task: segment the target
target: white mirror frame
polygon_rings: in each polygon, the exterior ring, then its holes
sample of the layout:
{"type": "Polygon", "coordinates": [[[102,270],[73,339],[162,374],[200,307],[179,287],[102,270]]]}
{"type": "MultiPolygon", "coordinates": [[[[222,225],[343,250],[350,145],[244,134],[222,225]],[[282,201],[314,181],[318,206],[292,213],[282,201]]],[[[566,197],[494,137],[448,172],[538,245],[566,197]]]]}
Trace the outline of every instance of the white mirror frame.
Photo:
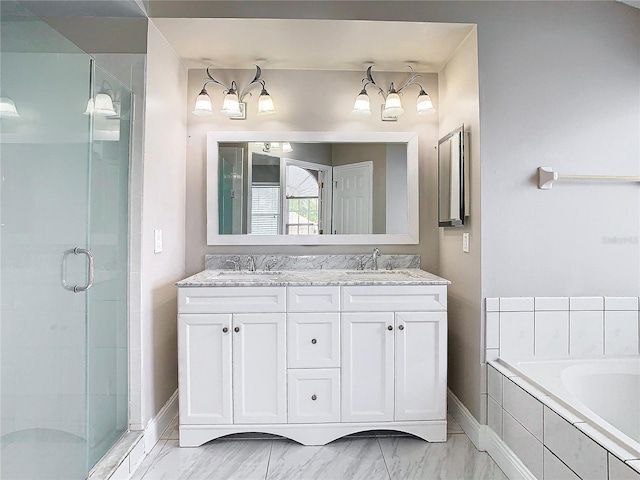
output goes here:
{"type": "Polygon", "coordinates": [[[419,184],[418,167],[418,134],[414,132],[320,132],[225,131],[223,132],[207,132],[207,245],[356,245],[419,244],[419,205],[418,188],[419,184]],[[404,234],[354,234],[332,235],[283,235],[219,234],[218,213],[218,155],[220,143],[239,142],[274,142],[287,141],[294,143],[407,143],[407,194],[408,232],[404,234]]]}

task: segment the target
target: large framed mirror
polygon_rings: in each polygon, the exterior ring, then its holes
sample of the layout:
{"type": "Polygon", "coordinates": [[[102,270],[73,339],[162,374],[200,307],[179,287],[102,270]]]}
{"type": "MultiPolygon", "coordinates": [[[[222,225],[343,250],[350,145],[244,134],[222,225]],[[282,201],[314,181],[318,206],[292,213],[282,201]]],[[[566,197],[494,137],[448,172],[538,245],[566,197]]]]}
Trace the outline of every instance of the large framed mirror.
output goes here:
{"type": "Polygon", "coordinates": [[[207,132],[207,244],[212,245],[255,245],[388,244],[418,244],[418,146],[417,132],[207,132]]]}
{"type": "Polygon", "coordinates": [[[469,197],[468,148],[469,150],[468,134],[462,126],[452,131],[439,140],[438,145],[438,219],[440,227],[459,227],[464,225],[466,217],[468,217],[469,197]]]}

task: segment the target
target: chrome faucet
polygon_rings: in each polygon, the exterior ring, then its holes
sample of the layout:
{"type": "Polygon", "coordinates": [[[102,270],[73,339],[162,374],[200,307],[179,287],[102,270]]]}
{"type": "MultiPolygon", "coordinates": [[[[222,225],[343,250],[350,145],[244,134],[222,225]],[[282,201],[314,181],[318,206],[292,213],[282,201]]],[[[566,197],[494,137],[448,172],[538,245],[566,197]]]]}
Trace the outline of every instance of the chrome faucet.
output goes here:
{"type": "Polygon", "coordinates": [[[249,271],[254,272],[256,271],[255,260],[253,256],[252,255],[248,255],[247,258],[247,266],[249,271]]]}
{"type": "Polygon", "coordinates": [[[378,258],[380,255],[380,251],[377,247],[373,249],[372,256],[372,265],[371,269],[374,270],[378,270],[378,258]]]}
{"type": "Polygon", "coordinates": [[[223,266],[229,263],[233,264],[233,267],[234,271],[240,271],[241,269],[240,263],[238,257],[233,257],[235,258],[227,259],[225,262],[223,266]]]}
{"type": "Polygon", "coordinates": [[[274,257],[272,257],[266,262],[265,267],[266,270],[269,271],[276,265],[277,261],[274,257]]]}

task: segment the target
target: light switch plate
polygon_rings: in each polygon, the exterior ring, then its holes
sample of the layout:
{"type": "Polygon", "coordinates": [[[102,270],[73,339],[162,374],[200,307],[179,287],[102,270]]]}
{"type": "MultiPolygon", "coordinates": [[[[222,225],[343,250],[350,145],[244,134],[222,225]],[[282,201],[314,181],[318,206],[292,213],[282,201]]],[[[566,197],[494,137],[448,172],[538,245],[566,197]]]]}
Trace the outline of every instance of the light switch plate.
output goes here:
{"type": "Polygon", "coordinates": [[[154,253],[161,253],[162,251],[162,230],[158,229],[154,229],[154,253]]]}
{"type": "Polygon", "coordinates": [[[463,232],[462,239],[462,248],[464,253],[469,253],[469,233],[467,232],[463,232]]]}

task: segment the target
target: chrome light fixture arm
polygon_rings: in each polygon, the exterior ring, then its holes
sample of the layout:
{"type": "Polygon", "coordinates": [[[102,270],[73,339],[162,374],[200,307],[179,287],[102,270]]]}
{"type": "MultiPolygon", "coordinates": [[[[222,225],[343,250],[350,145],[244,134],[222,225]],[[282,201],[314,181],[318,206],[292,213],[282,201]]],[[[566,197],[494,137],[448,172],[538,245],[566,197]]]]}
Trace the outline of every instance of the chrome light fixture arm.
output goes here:
{"type": "Polygon", "coordinates": [[[204,92],[205,90],[207,85],[211,83],[217,84],[223,87],[225,93],[235,89],[235,81],[232,81],[231,87],[230,87],[224,83],[214,78],[211,74],[209,70],[212,67],[208,66],[206,70],[206,74],[208,78],[208,80],[203,81],[203,86],[202,88],[204,92]]]}
{"type": "Polygon", "coordinates": [[[422,75],[414,73],[413,68],[409,65],[406,67],[410,69],[410,78],[400,87],[395,92],[399,93],[404,89],[412,85],[416,85],[417,86],[423,91],[424,89],[421,84],[416,81],[418,79],[422,78],[422,75]]]}
{"type": "Polygon", "coordinates": [[[260,84],[265,91],[265,81],[260,79],[262,72],[261,68],[257,65],[255,65],[256,69],[255,75],[252,81],[243,88],[239,95],[239,99],[242,103],[244,100],[244,98],[250,88],[255,84],[260,84]]]}
{"type": "Polygon", "coordinates": [[[373,65],[372,65],[367,68],[366,77],[362,79],[363,87],[362,92],[366,93],[366,87],[369,85],[373,85],[377,89],[379,94],[386,100],[387,93],[376,83],[372,75],[372,71],[373,65]]]}

